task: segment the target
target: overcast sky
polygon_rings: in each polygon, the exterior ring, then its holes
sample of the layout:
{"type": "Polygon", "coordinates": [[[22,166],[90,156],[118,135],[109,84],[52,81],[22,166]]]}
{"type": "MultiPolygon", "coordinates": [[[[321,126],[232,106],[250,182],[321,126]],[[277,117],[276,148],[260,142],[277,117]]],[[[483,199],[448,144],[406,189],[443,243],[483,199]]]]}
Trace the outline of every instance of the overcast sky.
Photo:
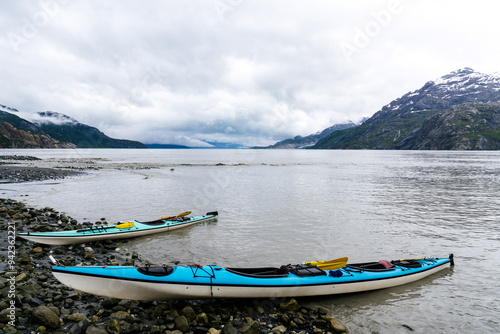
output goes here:
{"type": "Polygon", "coordinates": [[[420,88],[426,82],[463,67],[486,73],[498,72],[500,67],[500,25],[498,21],[499,4],[492,1],[378,1],[218,0],[110,1],[56,0],[24,1],[0,1],[0,103],[24,111],[57,111],[98,128],[109,136],[137,140],[147,143],[167,143],[200,145],[200,140],[240,143],[247,146],[272,144],[280,140],[298,135],[307,135],[347,120],[357,121],[376,112],[384,105],[409,91],[420,88]]]}

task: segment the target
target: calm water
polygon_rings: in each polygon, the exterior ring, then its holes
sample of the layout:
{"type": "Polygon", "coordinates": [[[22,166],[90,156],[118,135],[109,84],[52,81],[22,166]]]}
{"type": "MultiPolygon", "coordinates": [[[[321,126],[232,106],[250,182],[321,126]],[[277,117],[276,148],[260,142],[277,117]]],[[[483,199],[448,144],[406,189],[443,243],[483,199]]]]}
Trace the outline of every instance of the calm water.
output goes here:
{"type": "Polygon", "coordinates": [[[24,201],[36,207],[50,206],[81,221],[95,221],[104,216],[110,222],[129,219],[147,220],[191,210],[196,215],[215,210],[220,212],[219,221],[170,233],[121,243],[120,250],[137,252],[144,259],[157,264],[167,264],[172,262],[247,266],[276,265],[347,256],[354,262],[427,256],[445,257],[454,252],[456,259],[456,267],[410,285],[373,292],[333,297],[308,298],[302,302],[326,307],[354,333],[500,333],[500,270],[497,262],[500,258],[500,152],[451,152],[251,150],[5,150],[1,154],[33,155],[45,159],[41,165],[71,167],[85,166],[99,168],[82,177],[61,181],[25,184],[0,185],[0,195],[24,201]]]}

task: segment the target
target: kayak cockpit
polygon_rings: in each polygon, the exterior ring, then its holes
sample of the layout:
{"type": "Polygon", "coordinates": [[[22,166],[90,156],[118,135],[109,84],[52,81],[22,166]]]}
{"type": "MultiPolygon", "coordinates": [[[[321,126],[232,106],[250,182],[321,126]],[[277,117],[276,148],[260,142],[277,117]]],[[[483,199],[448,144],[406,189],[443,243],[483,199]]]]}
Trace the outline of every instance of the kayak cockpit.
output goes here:
{"type": "Polygon", "coordinates": [[[137,271],[145,275],[158,277],[167,276],[173,273],[174,269],[172,266],[145,266],[143,267],[139,267],[138,266],[137,271]]]}
{"type": "Polygon", "coordinates": [[[273,278],[284,277],[288,276],[288,270],[280,268],[270,267],[263,267],[259,268],[226,268],[227,271],[234,274],[250,277],[259,278],[273,278]]]}
{"type": "Polygon", "coordinates": [[[364,271],[372,271],[376,272],[387,271],[391,271],[395,269],[395,268],[394,264],[390,262],[385,260],[380,260],[382,261],[376,262],[361,263],[353,264],[348,264],[347,267],[351,269],[354,269],[364,271]]]}
{"type": "Polygon", "coordinates": [[[394,260],[396,261],[391,261],[392,264],[403,267],[408,268],[418,268],[422,267],[422,264],[419,262],[415,260],[394,260]]]}
{"type": "Polygon", "coordinates": [[[190,220],[192,218],[184,217],[171,217],[173,218],[164,219],[160,219],[152,221],[144,222],[138,222],[145,225],[153,226],[162,225],[166,223],[167,221],[172,222],[182,222],[190,220]]]}
{"type": "Polygon", "coordinates": [[[328,274],[325,271],[313,265],[303,264],[293,265],[285,265],[278,268],[273,267],[253,268],[226,268],[227,271],[235,274],[257,278],[266,278],[287,277],[291,273],[297,276],[302,277],[325,276],[328,274]]]}
{"type": "Polygon", "coordinates": [[[161,225],[165,224],[165,220],[158,219],[158,220],[151,221],[145,222],[142,221],[138,223],[140,223],[146,225],[152,226],[161,225]]]}
{"type": "Polygon", "coordinates": [[[325,276],[327,275],[326,271],[321,269],[314,265],[306,264],[289,265],[285,266],[281,268],[286,268],[289,272],[296,275],[296,276],[303,277],[325,276]]]}

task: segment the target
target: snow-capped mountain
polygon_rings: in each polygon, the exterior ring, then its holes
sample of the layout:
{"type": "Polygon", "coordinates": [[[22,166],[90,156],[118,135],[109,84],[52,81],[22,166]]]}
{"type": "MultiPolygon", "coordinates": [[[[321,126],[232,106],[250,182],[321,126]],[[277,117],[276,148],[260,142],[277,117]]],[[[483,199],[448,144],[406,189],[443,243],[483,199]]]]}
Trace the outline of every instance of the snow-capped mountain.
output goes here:
{"type": "Polygon", "coordinates": [[[455,105],[472,102],[494,102],[500,100],[500,73],[488,74],[477,72],[470,68],[463,68],[452,72],[437,79],[426,83],[423,87],[408,93],[390,103],[382,108],[374,117],[381,116],[387,113],[400,114],[407,112],[415,112],[428,110],[447,109],[455,105]]]}
{"type": "Polygon", "coordinates": [[[333,133],[316,144],[313,148],[358,149],[362,148],[375,149],[498,149],[500,145],[500,126],[500,108],[497,102],[500,102],[500,77],[499,73],[487,74],[477,72],[470,68],[463,68],[428,82],[421,88],[410,92],[396,99],[383,107],[368,120],[358,127],[333,133]]]}

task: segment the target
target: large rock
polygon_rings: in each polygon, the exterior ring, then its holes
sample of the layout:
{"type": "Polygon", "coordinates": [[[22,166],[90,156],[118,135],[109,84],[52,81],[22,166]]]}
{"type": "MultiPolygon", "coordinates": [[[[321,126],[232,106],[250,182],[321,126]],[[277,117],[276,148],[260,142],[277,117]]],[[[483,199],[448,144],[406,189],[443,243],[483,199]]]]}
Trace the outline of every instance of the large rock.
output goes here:
{"type": "Polygon", "coordinates": [[[75,324],[69,329],[68,334],[84,334],[86,331],[89,325],[89,321],[88,320],[84,320],[80,322],[75,324]]]}
{"type": "Polygon", "coordinates": [[[296,312],[300,310],[300,306],[296,300],[292,298],[290,300],[280,304],[280,308],[284,311],[296,312]]]}
{"type": "Polygon", "coordinates": [[[103,327],[102,326],[98,326],[92,325],[91,327],[90,325],[85,333],[88,334],[109,334],[107,330],[103,327]]]}
{"type": "Polygon", "coordinates": [[[335,319],[332,317],[327,316],[323,316],[322,318],[327,321],[328,321],[330,326],[334,333],[342,334],[347,332],[347,330],[346,326],[339,321],[335,319]]]}
{"type": "Polygon", "coordinates": [[[285,326],[281,325],[273,328],[271,333],[276,334],[282,334],[286,332],[287,328],[285,326]]]}
{"type": "Polygon", "coordinates": [[[54,329],[58,329],[59,328],[61,324],[60,319],[51,309],[44,305],[36,307],[32,313],[32,315],[33,321],[42,325],[48,328],[54,329]]]}
{"type": "Polygon", "coordinates": [[[8,324],[2,328],[3,332],[1,333],[10,334],[21,334],[21,332],[14,327],[8,324]]]}
{"type": "Polygon", "coordinates": [[[74,322],[79,322],[87,319],[86,315],[85,315],[81,313],[75,313],[68,315],[66,318],[66,320],[74,322]]]}
{"type": "Polygon", "coordinates": [[[128,312],[124,311],[118,311],[111,314],[110,317],[114,319],[124,319],[131,315],[128,312]]]}
{"type": "Polygon", "coordinates": [[[249,319],[246,324],[241,327],[239,331],[240,333],[245,334],[259,334],[260,327],[259,322],[249,319]]]}
{"type": "Polygon", "coordinates": [[[186,306],[181,310],[181,314],[182,314],[190,321],[191,321],[195,320],[196,316],[196,314],[191,306],[186,306]]]}
{"type": "Polygon", "coordinates": [[[175,318],[174,324],[175,322],[175,327],[179,330],[183,332],[185,332],[189,330],[189,323],[187,319],[184,315],[182,315],[175,318]]]}
{"type": "Polygon", "coordinates": [[[109,333],[113,334],[117,334],[121,333],[121,326],[118,320],[114,319],[112,319],[107,323],[106,328],[106,329],[109,333]]]}
{"type": "Polygon", "coordinates": [[[222,334],[237,334],[238,332],[238,331],[233,325],[230,321],[229,323],[225,324],[223,328],[222,329],[222,334]]]}
{"type": "Polygon", "coordinates": [[[212,327],[212,328],[209,329],[207,333],[208,334],[221,334],[221,330],[216,329],[212,327]]]}

